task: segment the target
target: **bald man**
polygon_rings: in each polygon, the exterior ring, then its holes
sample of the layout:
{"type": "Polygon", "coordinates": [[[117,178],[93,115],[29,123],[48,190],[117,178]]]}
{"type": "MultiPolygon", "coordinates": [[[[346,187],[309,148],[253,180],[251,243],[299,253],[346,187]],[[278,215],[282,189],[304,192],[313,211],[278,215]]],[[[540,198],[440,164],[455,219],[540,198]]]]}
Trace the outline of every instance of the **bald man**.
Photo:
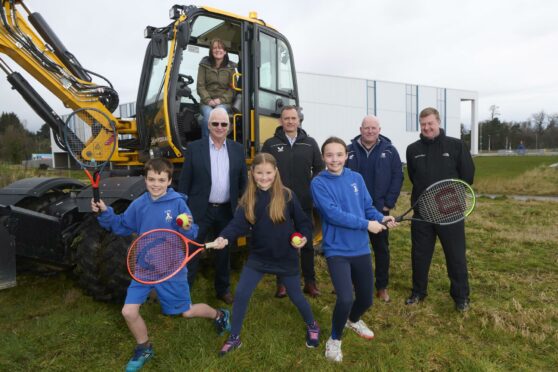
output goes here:
{"type": "MultiPolygon", "coordinates": [[[[370,114],[361,121],[360,134],[354,138],[348,148],[348,157],[346,166],[362,175],[375,207],[385,215],[389,215],[390,210],[394,207],[399,196],[403,180],[402,165],[399,154],[388,138],[380,134],[381,128],[378,118],[370,114]]],[[[373,248],[375,264],[376,288],[376,296],[385,302],[389,302],[390,298],[387,290],[389,275],[390,254],[389,249],[389,233],[387,229],[377,234],[368,233],[373,248]]]]}

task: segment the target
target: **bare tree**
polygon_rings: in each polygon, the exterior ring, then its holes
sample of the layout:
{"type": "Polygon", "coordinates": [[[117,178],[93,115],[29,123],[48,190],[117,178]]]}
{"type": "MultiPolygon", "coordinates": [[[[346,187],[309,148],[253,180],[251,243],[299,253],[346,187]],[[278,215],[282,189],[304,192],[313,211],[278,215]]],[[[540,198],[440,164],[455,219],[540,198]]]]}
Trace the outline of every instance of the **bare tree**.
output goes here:
{"type": "Polygon", "coordinates": [[[489,108],[489,111],[491,116],[491,120],[494,120],[494,118],[501,115],[499,111],[499,106],[495,105],[491,105],[489,108]]]}

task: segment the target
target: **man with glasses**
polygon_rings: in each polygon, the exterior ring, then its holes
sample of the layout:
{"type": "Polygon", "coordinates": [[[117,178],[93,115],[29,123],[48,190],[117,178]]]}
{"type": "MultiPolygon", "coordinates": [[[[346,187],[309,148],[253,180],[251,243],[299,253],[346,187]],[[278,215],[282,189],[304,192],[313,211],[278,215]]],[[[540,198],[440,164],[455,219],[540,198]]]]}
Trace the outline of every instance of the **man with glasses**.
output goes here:
{"type": "MultiPolygon", "coordinates": [[[[310,182],[312,178],[325,168],[319,147],[314,139],[308,135],[303,129],[299,128],[300,124],[299,109],[295,106],[283,106],[279,122],[280,126],[275,130],[275,135],[264,143],[261,151],[269,153],[275,157],[283,184],[294,192],[298,198],[305,213],[312,219],[312,198],[310,190],[310,182]]],[[[305,283],[304,292],[313,297],[317,297],[320,293],[316,286],[314,263],[314,250],[311,237],[301,251],[301,267],[305,283]]],[[[278,281],[275,297],[282,298],[287,295],[285,286],[278,281]]]]}
{"type": "MultiPolygon", "coordinates": [[[[244,191],[247,180],[247,172],[242,145],[227,138],[230,127],[228,112],[223,108],[215,108],[210,113],[208,122],[209,138],[203,138],[189,144],[184,157],[185,158],[180,177],[178,190],[188,196],[188,202],[194,221],[199,225],[198,242],[204,243],[210,231],[216,236],[228,223],[232,219],[238,200],[244,191]]],[[[215,283],[216,297],[230,305],[233,301],[230,289],[230,260],[229,247],[214,252],[215,276],[215,283]]],[[[199,254],[188,263],[188,281],[192,288],[199,264],[199,254]]]]}
{"type": "MultiPolygon", "coordinates": [[[[360,135],[354,138],[348,148],[348,157],[346,166],[362,175],[373,201],[374,207],[385,215],[389,215],[390,209],[394,208],[400,193],[403,180],[402,165],[399,154],[388,138],[380,134],[381,128],[378,118],[372,115],[364,117],[360,129],[360,135]]],[[[389,242],[389,233],[387,229],[377,234],[368,233],[374,254],[376,297],[385,302],[390,302],[390,297],[387,291],[390,261],[389,242]]]]}

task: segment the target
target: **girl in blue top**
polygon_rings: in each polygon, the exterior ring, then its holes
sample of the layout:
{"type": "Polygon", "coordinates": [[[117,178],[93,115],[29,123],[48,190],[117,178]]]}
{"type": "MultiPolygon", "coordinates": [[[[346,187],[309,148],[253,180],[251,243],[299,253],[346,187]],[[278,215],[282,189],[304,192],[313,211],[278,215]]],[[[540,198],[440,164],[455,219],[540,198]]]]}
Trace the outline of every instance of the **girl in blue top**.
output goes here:
{"type": "Polygon", "coordinates": [[[240,332],[250,297],[265,273],[279,276],[286,287],[288,296],[299,311],[307,326],[306,337],[306,345],[311,348],[317,347],[319,342],[319,328],[314,319],[311,309],[300,288],[299,249],[305,246],[308,238],[312,237],[312,223],[302,209],[294,193],[283,186],[274,157],[267,153],[260,153],[253,159],[247,188],[239,203],[233,219],[214,242],[218,248],[223,248],[227,241],[234,241],[237,237],[251,232],[251,250],[246,263],[243,268],[235,293],[232,316],[231,334],[220,351],[221,356],[241,346],[240,332]],[[299,241],[294,241],[290,238],[297,231],[303,234],[299,241]]]}
{"type": "Polygon", "coordinates": [[[341,340],[344,327],[350,328],[363,338],[372,339],[375,335],[360,318],[372,304],[373,278],[368,232],[377,233],[387,228],[382,222],[387,223],[388,228],[396,225],[392,216],[385,216],[375,209],[361,174],[344,167],[347,157],[346,142],[336,137],[329,137],[322,146],[322,154],[327,170],[323,171],[311,181],[311,187],[314,203],[322,218],[322,231],[323,235],[322,248],[327,261],[328,268],[337,297],[332,319],[332,334],[326,344],[325,358],[338,362],[342,362],[341,340]],[[356,296],[353,301],[353,289],[356,296]]]}

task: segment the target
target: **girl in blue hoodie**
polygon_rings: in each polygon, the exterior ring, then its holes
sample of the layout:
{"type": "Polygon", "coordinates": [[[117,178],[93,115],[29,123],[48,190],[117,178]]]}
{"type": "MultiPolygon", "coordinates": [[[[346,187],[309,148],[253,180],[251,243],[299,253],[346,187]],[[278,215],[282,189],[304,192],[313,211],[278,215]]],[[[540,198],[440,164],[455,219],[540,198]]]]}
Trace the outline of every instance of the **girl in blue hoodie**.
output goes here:
{"type": "Polygon", "coordinates": [[[368,232],[377,233],[387,228],[382,222],[386,223],[389,228],[396,225],[392,216],[385,216],[374,208],[371,198],[361,175],[344,167],[347,157],[347,149],[344,141],[336,137],[329,137],[322,146],[322,156],[327,168],[311,181],[311,187],[314,203],[322,218],[322,249],[326,258],[329,272],[337,297],[332,319],[332,334],[326,344],[325,358],[338,362],[342,362],[341,340],[344,327],[352,329],[360,336],[366,339],[372,339],[375,335],[360,318],[372,304],[373,278],[368,232]],[[353,300],[353,289],[356,296],[353,300]]]}

